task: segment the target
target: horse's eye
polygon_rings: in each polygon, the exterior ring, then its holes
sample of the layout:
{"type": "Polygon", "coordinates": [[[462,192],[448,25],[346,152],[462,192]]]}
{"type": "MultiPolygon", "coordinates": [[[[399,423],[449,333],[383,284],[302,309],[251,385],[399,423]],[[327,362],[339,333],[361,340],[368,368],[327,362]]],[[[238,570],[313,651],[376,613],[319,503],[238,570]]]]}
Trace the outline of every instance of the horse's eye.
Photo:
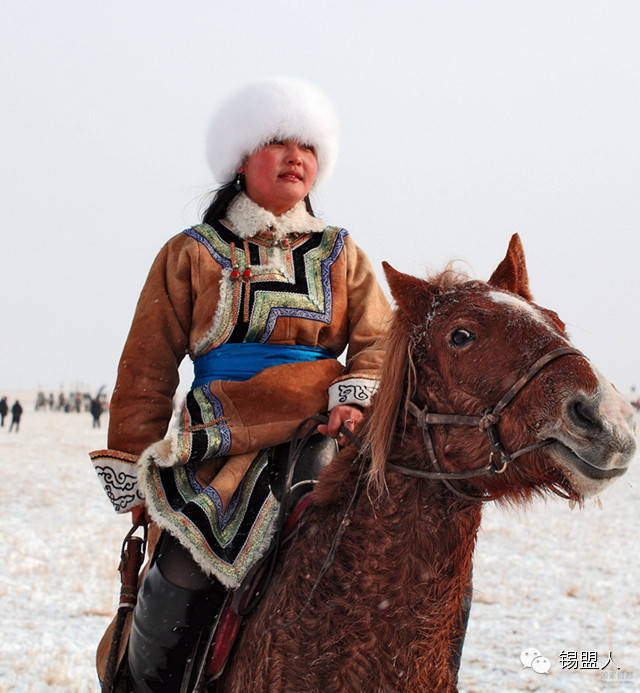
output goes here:
{"type": "Polygon", "coordinates": [[[452,333],[450,337],[450,341],[451,345],[457,347],[461,347],[465,346],[475,340],[475,334],[468,330],[463,328],[456,328],[452,333]]]}

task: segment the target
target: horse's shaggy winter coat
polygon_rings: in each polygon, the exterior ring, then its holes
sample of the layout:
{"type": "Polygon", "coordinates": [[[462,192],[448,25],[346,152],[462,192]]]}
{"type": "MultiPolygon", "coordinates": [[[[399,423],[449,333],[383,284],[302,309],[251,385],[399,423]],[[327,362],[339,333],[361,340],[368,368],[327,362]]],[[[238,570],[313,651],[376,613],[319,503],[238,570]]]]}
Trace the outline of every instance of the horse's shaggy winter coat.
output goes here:
{"type": "MultiPolygon", "coordinates": [[[[431,411],[475,414],[496,403],[509,386],[541,355],[569,343],[563,325],[554,313],[532,305],[523,253],[517,236],[513,238],[506,257],[488,283],[451,281],[448,273],[429,283],[386,269],[398,308],[388,337],[383,378],[375,403],[361,431],[366,443],[360,456],[354,448],[345,449],[322,473],[304,522],[284,549],[268,595],[244,627],[233,657],[216,691],[456,691],[451,661],[481,513],[481,503],[456,496],[438,481],[419,480],[385,468],[387,460],[415,467],[427,467],[422,433],[404,407],[407,398],[431,411]],[[370,473],[354,506],[331,566],[313,591],[365,463],[370,473]]],[[[613,408],[611,390],[581,355],[570,354],[555,361],[535,376],[508,407],[500,423],[500,435],[508,451],[548,438],[550,445],[519,457],[504,473],[454,484],[472,494],[488,492],[507,502],[520,502],[549,489],[578,502],[624,471],[635,450],[630,410],[620,397],[613,408]]],[[[441,468],[452,472],[486,465],[489,450],[486,435],[471,427],[433,426],[432,435],[441,468]]]]}

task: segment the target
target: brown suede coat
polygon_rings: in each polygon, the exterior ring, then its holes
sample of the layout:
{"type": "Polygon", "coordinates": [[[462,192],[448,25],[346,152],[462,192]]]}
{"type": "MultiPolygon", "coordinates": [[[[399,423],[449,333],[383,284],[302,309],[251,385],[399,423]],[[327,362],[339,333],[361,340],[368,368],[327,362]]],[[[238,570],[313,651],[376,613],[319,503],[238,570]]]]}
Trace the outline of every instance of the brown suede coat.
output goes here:
{"type": "MultiPolygon", "coordinates": [[[[154,262],[141,294],[119,365],[117,381],[111,402],[107,450],[93,452],[92,459],[108,457],[132,464],[145,448],[165,437],[173,409],[173,398],[178,382],[178,366],[185,355],[195,358],[227,341],[240,321],[251,326],[245,341],[266,341],[270,344],[323,347],[337,356],[347,347],[346,369],[335,359],[282,365],[266,369],[245,382],[213,381],[209,389],[224,409],[224,423],[230,432],[233,443],[224,455],[244,454],[287,440],[303,418],[330,408],[326,389],[338,386],[343,397],[333,397],[333,403],[368,403],[368,399],[351,396],[363,382],[375,386],[383,353],[373,345],[385,326],[389,307],[373,273],[369,260],[346,232],[333,226],[311,235],[326,238],[325,263],[305,260],[309,298],[321,320],[312,313],[293,309],[271,321],[268,338],[264,340],[264,324],[279,306],[280,296],[269,296],[247,314],[245,283],[265,281],[276,273],[281,278],[301,270],[286,262],[311,234],[290,234],[284,238],[285,250],[279,257],[284,268],[278,268],[270,254],[273,246],[283,246],[282,238],[277,242],[266,233],[249,239],[236,238],[234,243],[222,242],[216,232],[205,224],[175,236],[163,247],[154,262]],[[233,278],[224,261],[229,247],[240,277],[233,278]],[[247,240],[261,250],[260,263],[250,262],[247,240]]],[[[164,464],[182,463],[175,456],[164,464]]]]}
{"type": "MultiPolygon", "coordinates": [[[[374,344],[386,325],[389,307],[365,255],[345,231],[332,227],[310,233],[294,233],[276,238],[266,232],[250,238],[235,237],[228,221],[221,233],[203,224],[174,237],[160,250],[144,285],[119,365],[117,383],[111,400],[108,448],[90,454],[115,508],[123,512],[140,503],[143,497],[135,490],[136,461],[146,449],[153,450],[154,463],[165,465],[184,463],[179,451],[191,453],[190,434],[200,426],[216,429],[223,425],[232,443],[216,456],[201,461],[199,475],[215,489],[225,506],[252,461],[254,451],[288,440],[302,419],[341,403],[367,404],[377,381],[383,354],[374,344]],[[248,380],[239,382],[216,380],[208,384],[209,396],[221,406],[224,415],[195,426],[185,404],[177,439],[162,441],[171,418],[180,362],[186,353],[193,359],[229,341],[236,341],[244,329],[245,341],[264,341],[270,344],[322,347],[337,356],[347,347],[346,369],[335,359],[281,365],[265,369],[248,380]],[[248,283],[269,281],[276,291],[253,292],[249,301],[248,283]],[[304,249],[311,236],[318,249],[304,249]],[[300,274],[308,291],[300,293],[300,274]]],[[[97,655],[98,673],[102,680],[113,624],[104,635],[97,655]]],[[[120,645],[120,656],[125,652],[131,619],[129,614],[120,645]]],[[[157,538],[158,526],[151,522],[149,556],[157,538]]],[[[150,506],[152,517],[160,521],[160,511],[150,506]]]]}

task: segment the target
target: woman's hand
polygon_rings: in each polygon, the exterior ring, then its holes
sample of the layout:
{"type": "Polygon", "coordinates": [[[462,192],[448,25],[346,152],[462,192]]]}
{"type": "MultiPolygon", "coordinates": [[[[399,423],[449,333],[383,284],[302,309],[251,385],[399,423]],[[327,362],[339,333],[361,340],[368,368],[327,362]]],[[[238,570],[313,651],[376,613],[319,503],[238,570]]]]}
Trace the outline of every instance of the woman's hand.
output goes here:
{"type": "Polygon", "coordinates": [[[132,516],[132,520],[133,524],[137,524],[142,518],[149,524],[150,518],[146,510],[146,506],[143,503],[136,506],[131,510],[132,516]]]}
{"type": "Polygon", "coordinates": [[[333,437],[338,439],[338,444],[344,444],[346,441],[343,436],[338,436],[339,431],[341,424],[353,432],[356,424],[363,418],[363,412],[358,406],[348,405],[338,405],[330,411],[328,425],[319,425],[317,429],[319,433],[333,437]]]}

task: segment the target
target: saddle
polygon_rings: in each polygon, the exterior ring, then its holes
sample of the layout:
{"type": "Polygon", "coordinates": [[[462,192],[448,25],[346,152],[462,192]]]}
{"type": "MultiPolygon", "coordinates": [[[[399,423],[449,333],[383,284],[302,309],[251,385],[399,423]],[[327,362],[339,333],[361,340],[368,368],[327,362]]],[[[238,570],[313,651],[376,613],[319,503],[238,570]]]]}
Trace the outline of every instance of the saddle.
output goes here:
{"type": "Polygon", "coordinates": [[[271,448],[268,465],[270,486],[273,493],[279,502],[283,504],[283,496],[286,496],[284,502],[290,509],[305,494],[312,490],[321,472],[331,461],[338,451],[338,447],[335,439],[316,433],[312,434],[298,442],[298,448],[292,448],[292,443],[285,443],[271,448]],[[290,485],[287,480],[290,464],[293,464],[293,473],[290,485]]]}

